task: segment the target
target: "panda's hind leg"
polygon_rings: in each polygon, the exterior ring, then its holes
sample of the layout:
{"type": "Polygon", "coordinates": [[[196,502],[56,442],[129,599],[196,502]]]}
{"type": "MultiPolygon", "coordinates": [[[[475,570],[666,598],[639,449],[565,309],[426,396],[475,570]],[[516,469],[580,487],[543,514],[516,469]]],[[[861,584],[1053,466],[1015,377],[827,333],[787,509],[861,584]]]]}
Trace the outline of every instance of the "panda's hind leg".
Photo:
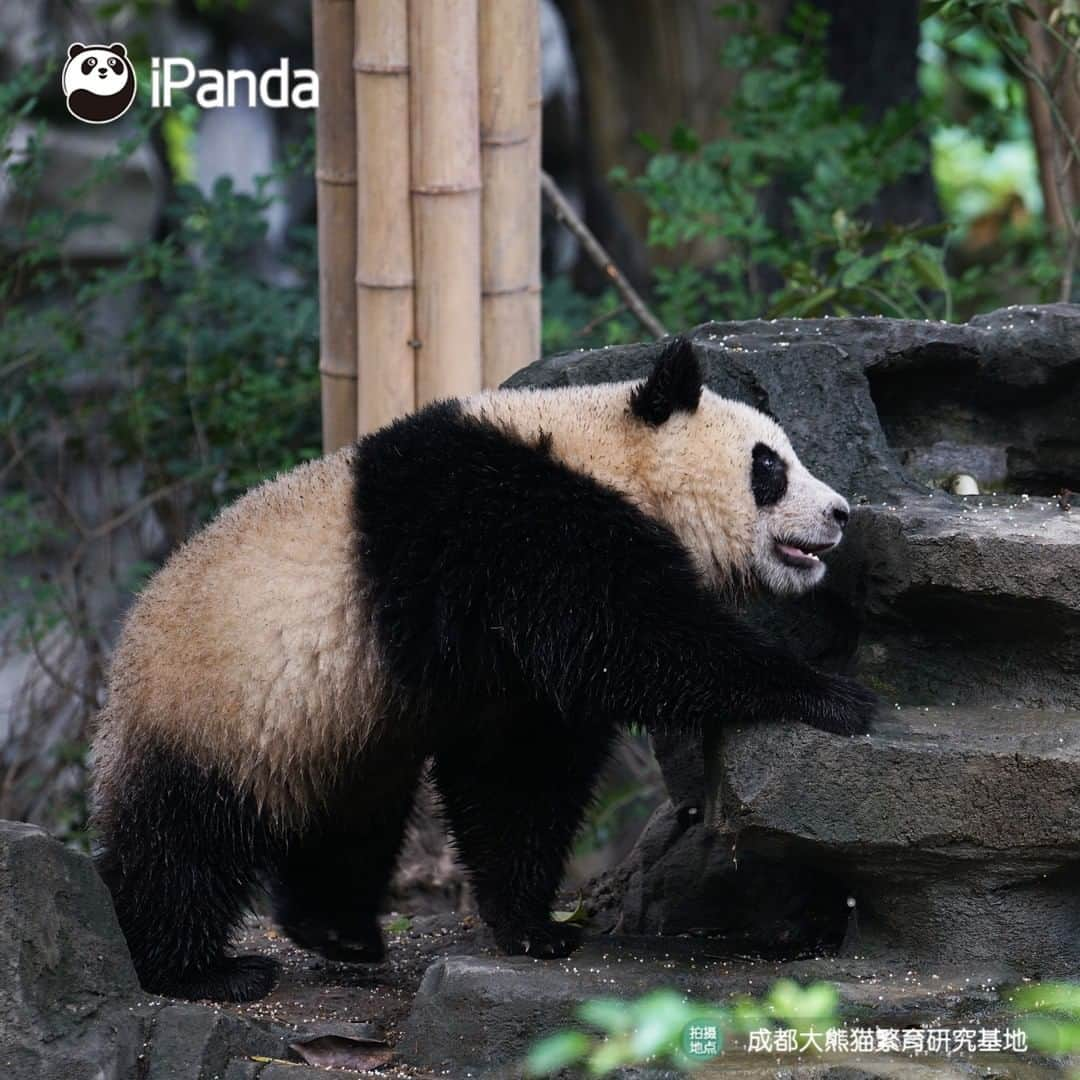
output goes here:
{"type": "Polygon", "coordinates": [[[247,907],[269,849],[268,836],[252,800],[242,796],[223,778],[160,746],[125,750],[124,763],[98,791],[95,821],[102,838],[96,864],[109,889],[142,986],[149,991],[185,998],[244,1002],[265,996],[277,982],[277,965],[269,956],[229,956],[228,944],[247,907]]]}
{"type": "Polygon", "coordinates": [[[290,837],[278,856],[270,883],[276,921],[292,941],[331,960],[349,963],[376,963],[385,958],[385,947],[377,918],[399,856],[417,790],[421,764],[420,760],[388,770],[370,769],[352,780],[304,830],[290,837]]]}
{"type": "Polygon", "coordinates": [[[504,952],[551,958],[569,955],[580,943],[579,928],[552,920],[551,912],[573,842],[616,736],[616,728],[602,723],[571,725],[557,710],[540,704],[518,703],[494,709],[470,731],[464,724],[436,751],[433,774],[458,851],[470,875],[481,917],[492,929],[497,944],[504,952]]]}

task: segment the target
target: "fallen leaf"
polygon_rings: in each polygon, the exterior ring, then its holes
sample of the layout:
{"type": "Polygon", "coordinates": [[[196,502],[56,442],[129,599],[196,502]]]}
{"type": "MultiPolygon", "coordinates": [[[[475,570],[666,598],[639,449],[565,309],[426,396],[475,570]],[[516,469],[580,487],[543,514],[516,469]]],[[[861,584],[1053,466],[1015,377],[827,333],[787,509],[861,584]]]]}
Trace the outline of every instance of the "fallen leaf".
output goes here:
{"type": "Polygon", "coordinates": [[[588,914],[581,896],[577,897],[576,907],[572,910],[556,910],[552,912],[552,917],[556,922],[580,926],[588,923],[588,914]]]}
{"type": "Polygon", "coordinates": [[[386,1065],[393,1056],[393,1050],[385,1040],[373,1038],[359,1038],[333,1034],[318,1036],[289,1044],[289,1049],[309,1065],[327,1068],[349,1068],[362,1071],[370,1071],[386,1065]]]}

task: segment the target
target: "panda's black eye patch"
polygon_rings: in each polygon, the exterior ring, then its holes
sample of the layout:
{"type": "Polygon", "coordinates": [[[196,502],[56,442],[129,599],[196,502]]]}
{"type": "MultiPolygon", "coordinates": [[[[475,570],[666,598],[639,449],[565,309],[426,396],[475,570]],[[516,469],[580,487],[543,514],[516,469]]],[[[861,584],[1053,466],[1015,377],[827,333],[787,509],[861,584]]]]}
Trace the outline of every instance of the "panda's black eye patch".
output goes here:
{"type": "Polygon", "coordinates": [[[82,74],[89,74],[94,70],[97,65],[97,60],[93,56],[85,58],[81,65],[82,74]]]}
{"type": "Polygon", "coordinates": [[[115,58],[109,58],[108,63],[109,67],[115,72],[119,72],[122,66],[119,60],[115,58]]]}
{"type": "Polygon", "coordinates": [[[760,507],[772,506],[779,502],[787,491],[788,483],[786,463],[772,448],[763,443],[758,443],[753,447],[751,477],[752,489],[756,505],[760,507]]]}

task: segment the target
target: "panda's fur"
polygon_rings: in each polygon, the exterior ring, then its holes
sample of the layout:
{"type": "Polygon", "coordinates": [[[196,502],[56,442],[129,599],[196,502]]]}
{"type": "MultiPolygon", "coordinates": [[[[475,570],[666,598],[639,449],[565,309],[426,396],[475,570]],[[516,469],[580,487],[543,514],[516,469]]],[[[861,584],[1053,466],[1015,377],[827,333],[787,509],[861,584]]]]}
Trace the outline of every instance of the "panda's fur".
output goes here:
{"type": "Polygon", "coordinates": [[[377,960],[384,954],[376,919],[426,758],[483,916],[504,950],[559,957],[575,947],[577,930],[548,920],[564,861],[606,756],[622,724],[688,734],[728,721],[801,720],[841,734],[865,731],[874,699],[853,682],[814,671],[734,619],[724,596],[756,583],[794,594],[820,581],[825,568],[813,554],[839,541],[849,508],[842,498],[803,469],[781,428],[765,415],[704,390],[690,343],[676,338],[645,382],[544,390],[501,390],[429,406],[350,447],[263,485],[236,502],[172,557],[146,588],[127,619],[112,666],[108,700],[95,744],[95,813],[103,844],[99,859],[142,981],[150,990],[241,1000],[261,995],[273,985],[273,964],[263,957],[227,957],[227,942],[260,878],[271,886],[277,918],[291,938],[334,959],[377,960]]]}
{"type": "Polygon", "coordinates": [[[111,122],[124,115],[131,107],[137,91],[137,77],[124,45],[120,43],[87,46],[79,42],[69,45],[67,60],[62,73],[62,87],[70,114],[85,122],[99,124],[111,122]]]}

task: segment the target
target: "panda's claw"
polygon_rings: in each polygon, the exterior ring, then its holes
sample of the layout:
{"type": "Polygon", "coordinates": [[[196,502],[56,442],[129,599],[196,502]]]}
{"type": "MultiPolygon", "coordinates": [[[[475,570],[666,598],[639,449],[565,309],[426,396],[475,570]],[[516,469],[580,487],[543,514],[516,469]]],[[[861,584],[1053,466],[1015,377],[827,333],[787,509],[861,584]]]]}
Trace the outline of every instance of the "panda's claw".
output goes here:
{"type": "Polygon", "coordinates": [[[524,955],[544,959],[554,959],[568,956],[580,947],[582,935],[581,928],[568,924],[550,921],[511,928],[496,928],[495,933],[496,942],[501,950],[508,955],[524,955]]]}

